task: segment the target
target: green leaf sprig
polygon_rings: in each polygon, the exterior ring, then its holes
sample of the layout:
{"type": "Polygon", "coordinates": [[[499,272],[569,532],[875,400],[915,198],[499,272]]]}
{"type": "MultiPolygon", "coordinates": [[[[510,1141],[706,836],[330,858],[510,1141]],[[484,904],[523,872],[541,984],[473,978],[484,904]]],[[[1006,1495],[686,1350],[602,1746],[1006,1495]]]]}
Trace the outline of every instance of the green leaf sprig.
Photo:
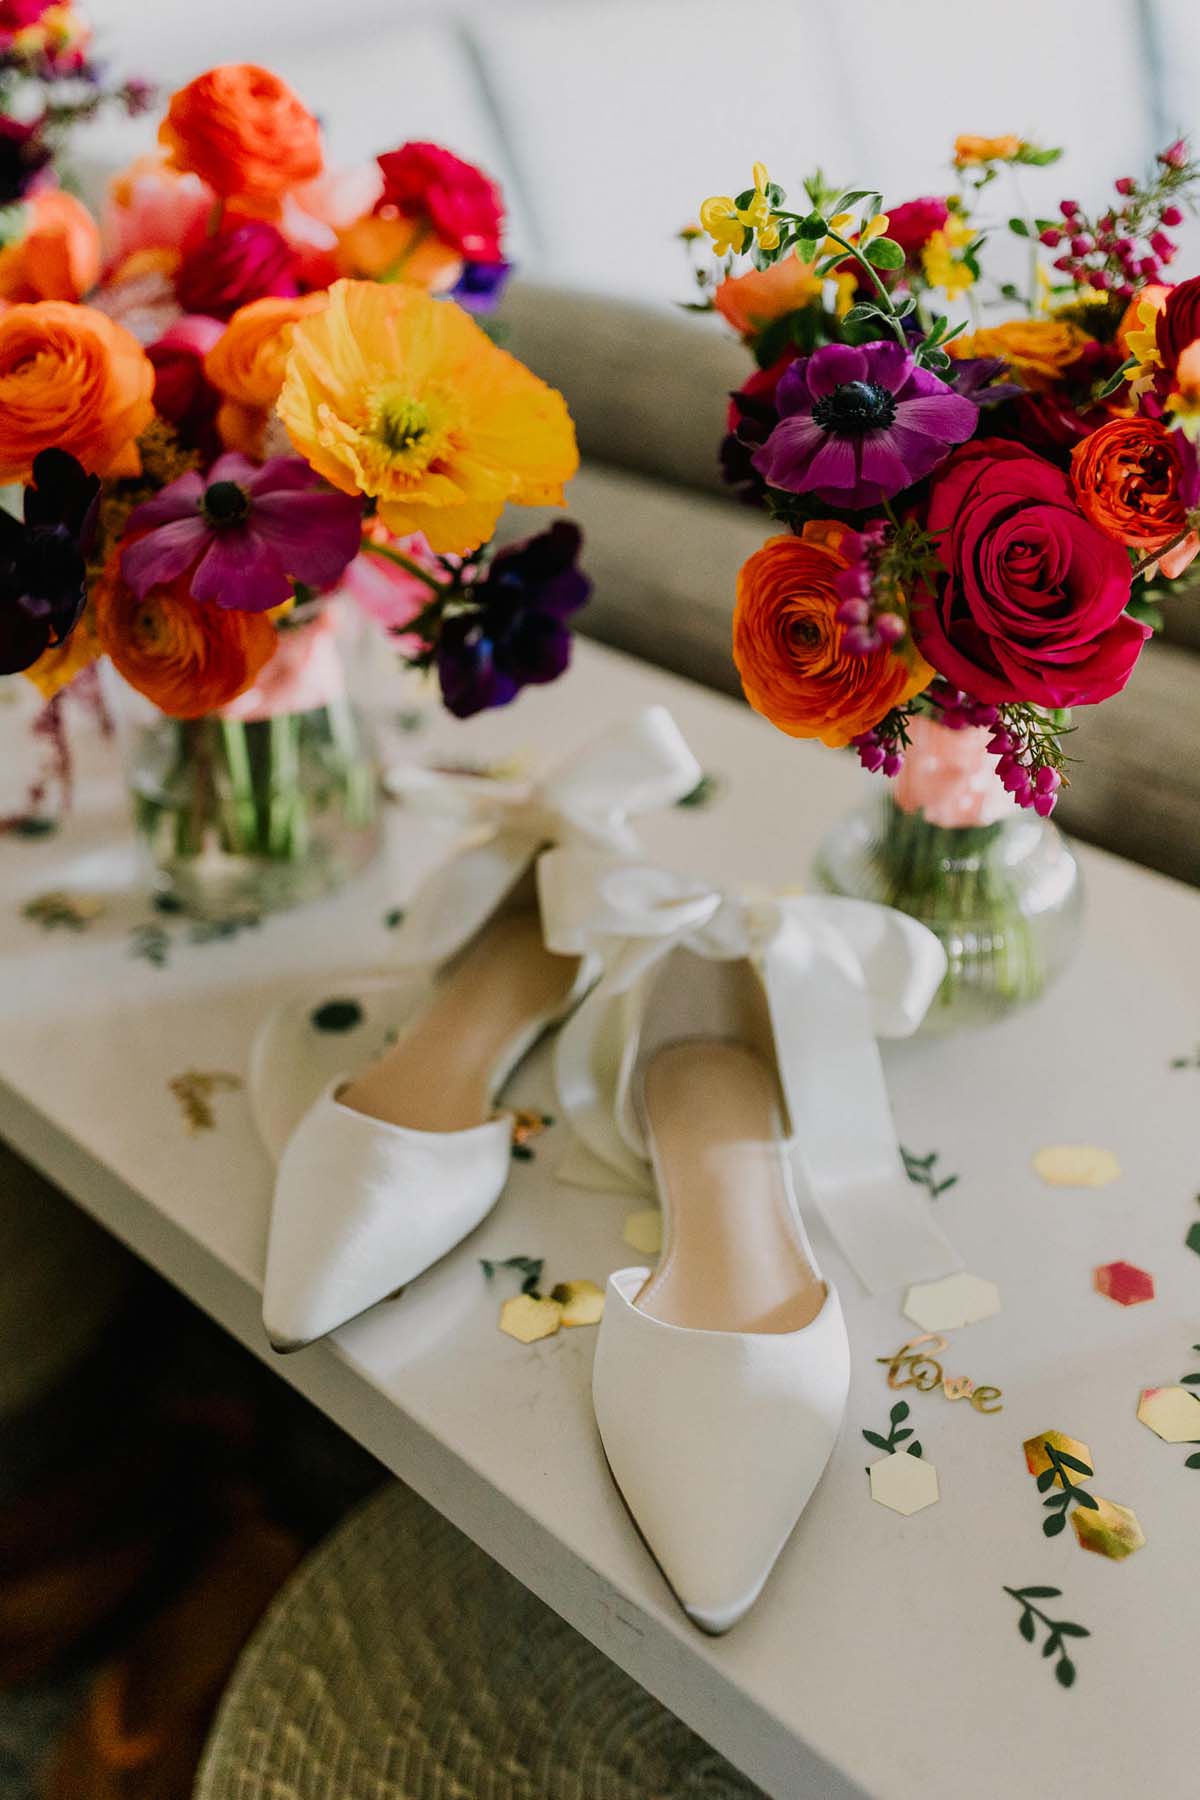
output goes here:
{"type": "Polygon", "coordinates": [[[893,1454],[905,1440],[913,1439],[907,1445],[907,1453],[919,1457],[923,1455],[922,1445],[914,1438],[913,1429],[904,1426],[904,1421],[911,1415],[907,1402],[901,1401],[891,1407],[889,1432],[886,1436],[866,1429],[862,1431],[863,1438],[874,1447],[893,1454]]]}
{"type": "Polygon", "coordinates": [[[1091,1635],[1089,1630],[1073,1622],[1053,1620],[1033,1602],[1061,1598],[1061,1590],[1047,1586],[1031,1586],[1022,1590],[1004,1586],[1003,1591],[1019,1602],[1022,1610],[1017,1623],[1020,1634],[1029,1643],[1036,1642],[1037,1630],[1035,1621],[1046,1627],[1047,1635],[1042,1652],[1044,1658],[1057,1654],[1058,1660],[1055,1667],[1056,1678],[1062,1687],[1069,1688],[1074,1684],[1077,1670],[1062,1640],[1072,1638],[1085,1638],[1091,1635]]]}
{"type": "Polygon", "coordinates": [[[545,1259],[518,1255],[501,1260],[480,1259],[480,1265],[489,1281],[501,1269],[514,1269],[523,1276],[520,1292],[536,1299],[542,1297],[539,1290],[545,1259]]]}
{"type": "Polygon", "coordinates": [[[1079,1485],[1071,1481],[1071,1472],[1091,1480],[1095,1472],[1083,1461],[1057,1449],[1047,1440],[1042,1443],[1051,1465],[1037,1476],[1037,1490],[1044,1494],[1058,1482],[1058,1490],[1049,1494],[1043,1503],[1049,1514],[1043,1521],[1043,1533],[1049,1537],[1056,1536],[1065,1528],[1068,1510],[1072,1502],[1087,1510],[1098,1510],[1098,1502],[1079,1485]]]}
{"type": "Polygon", "coordinates": [[[901,1145],[901,1152],[907,1177],[912,1183],[925,1187],[931,1199],[936,1199],[957,1184],[959,1176],[954,1174],[939,1178],[937,1168],[941,1153],[934,1151],[922,1158],[901,1145]]]}

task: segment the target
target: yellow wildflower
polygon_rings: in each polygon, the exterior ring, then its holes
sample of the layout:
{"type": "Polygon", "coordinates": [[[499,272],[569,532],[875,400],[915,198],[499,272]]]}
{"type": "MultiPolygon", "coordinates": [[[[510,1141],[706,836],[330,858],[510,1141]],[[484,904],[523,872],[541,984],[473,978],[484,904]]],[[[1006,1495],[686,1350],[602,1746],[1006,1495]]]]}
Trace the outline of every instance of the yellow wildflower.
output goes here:
{"type": "Polygon", "coordinates": [[[1024,146],[1023,140],[1018,136],[1010,134],[996,137],[961,135],[956,138],[954,148],[954,166],[961,168],[995,162],[1011,162],[1019,156],[1024,146]]]}
{"type": "Polygon", "coordinates": [[[886,234],[890,222],[887,214],[881,213],[873,216],[864,227],[859,238],[859,249],[863,248],[873,240],[886,234]]]}
{"type": "Polygon", "coordinates": [[[703,201],[700,210],[700,223],[712,239],[715,252],[719,256],[741,251],[746,229],[757,237],[758,244],[765,250],[776,249],[780,240],[780,230],[772,215],[771,205],[766,192],[770,182],[765,164],[756,161],[752,169],[753,191],[747,205],[739,208],[730,196],[715,196],[703,201]]]}
{"type": "Polygon", "coordinates": [[[1155,284],[1136,297],[1127,310],[1118,332],[1118,345],[1135,360],[1134,367],[1127,371],[1127,379],[1130,383],[1130,398],[1136,401],[1154,385],[1156,372],[1162,365],[1157,339],[1157,319],[1169,290],[1155,284]]]}
{"type": "Polygon", "coordinates": [[[745,233],[745,227],[735,208],[732,196],[712,196],[702,202],[699,212],[701,226],[711,239],[715,254],[720,257],[741,251],[745,233]]]}

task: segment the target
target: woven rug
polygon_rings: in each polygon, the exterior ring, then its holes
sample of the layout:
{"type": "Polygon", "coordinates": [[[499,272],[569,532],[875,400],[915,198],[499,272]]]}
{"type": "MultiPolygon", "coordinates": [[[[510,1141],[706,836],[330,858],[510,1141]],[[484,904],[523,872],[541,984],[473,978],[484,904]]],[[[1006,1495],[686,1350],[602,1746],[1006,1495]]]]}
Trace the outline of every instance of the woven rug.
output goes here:
{"type": "Polygon", "coordinates": [[[747,1800],[761,1792],[410,1490],[397,1483],[386,1487],[340,1525],[285,1585],[244,1653],[222,1704],[202,1765],[195,1800],[747,1800]]]}

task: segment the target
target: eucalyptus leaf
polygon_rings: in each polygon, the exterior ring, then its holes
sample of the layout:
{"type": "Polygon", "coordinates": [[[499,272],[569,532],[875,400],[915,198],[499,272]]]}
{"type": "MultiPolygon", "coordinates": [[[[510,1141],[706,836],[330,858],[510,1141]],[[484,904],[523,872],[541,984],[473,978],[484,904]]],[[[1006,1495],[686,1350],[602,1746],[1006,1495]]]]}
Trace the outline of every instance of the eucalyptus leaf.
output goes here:
{"type": "Polygon", "coordinates": [[[1035,1627],[1032,1614],[1028,1611],[1023,1611],[1019,1619],[1019,1629],[1022,1637],[1031,1644],[1035,1638],[1035,1627]]]}
{"type": "Polygon", "coordinates": [[[1075,1666],[1068,1657],[1063,1656],[1056,1666],[1055,1674],[1058,1681],[1064,1688],[1070,1688],[1074,1683],[1076,1671],[1075,1666]]]}
{"type": "Polygon", "coordinates": [[[1025,220],[1019,217],[1013,217],[1008,220],[1009,231],[1022,238],[1028,238],[1030,234],[1028,226],[1025,220]]]}

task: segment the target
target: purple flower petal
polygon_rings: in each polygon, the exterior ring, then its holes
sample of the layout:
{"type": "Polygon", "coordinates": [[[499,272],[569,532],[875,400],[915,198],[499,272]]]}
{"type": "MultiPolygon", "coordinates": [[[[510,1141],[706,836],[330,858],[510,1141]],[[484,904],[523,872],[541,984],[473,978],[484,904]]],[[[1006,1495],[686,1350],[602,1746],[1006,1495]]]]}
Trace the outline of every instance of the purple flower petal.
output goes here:
{"type": "Polygon", "coordinates": [[[857,478],[857,459],[856,450],[862,440],[823,434],[823,441],[809,463],[805,483],[806,489],[849,489],[855,485],[857,478]]]}
{"type": "Polygon", "coordinates": [[[210,467],[204,481],[205,488],[221,481],[229,481],[248,489],[254,478],[262,471],[243,454],[236,452],[227,452],[218,458],[210,467]]]}
{"type": "Polygon", "coordinates": [[[890,431],[867,433],[861,441],[862,448],[860,477],[862,481],[876,484],[882,492],[890,494],[898,492],[912,482],[913,476],[890,431]]]}
{"type": "Polygon", "coordinates": [[[794,415],[780,421],[765,444],[751,458],[752,464],[764,477],[770,485],[792,492],[799,492],[808,486],[807,474],[813,456],[820,448],[826,436],[809,415],[794,415]]]}
{"type": "Polygon", "coordinates": [[[361,546],[361,503],[357,498],[327,490],[313,491],[285,490],[255,495],[248,530],[257,541],[273,546],[292,576],[309,586],[324,588],[338,581],[361,546]]]}
{"type": "Polygon", "coordinates": [[[160,525],[191,517],[197,513],[206,485],[204,478],[196,471],[189,471],[152,498],[135,508],[129,516],[126,529],[133,531],[152,529],[160,525]]]}
{"type": "Polygon", "coordinates": [[[938,438],[948,448],[971,437],[978,423],[978,410],[971,401],[944,388],[940,394],[897,401],[895,424],[938,438]]]}
{"type": "Polygon", "coordinates": [[[259,468],[253,469],[249,477],[242,480],[242,484],[253,497],[280,490],[310,490],[324,487],[323,479],[302,458],[291,456],[271,458],[259,468]]]}
{"type": "MultiPolygon", "coordinates": [[[[807,378],[809,390],[814,398],[828,397],[837,387],[853,381],[872,380],[873,376],[865,349],[849,345],[831,344],[819,348],[807,360],[807,378]]],[[[875,350],[880,347],[872,345],[870,349],[875,350]]]]}
{"type": "Polygon", "coordinates": [[[897,342],[883,341],[870,345],[869,372],[867,379],[894,394],[903,386],[915,366],[911,354],[897,342]]]}
{"type": "Polygon", "coordinates": [[[283,603],[292,596],[293,586],[275,549],[256,540],[252,531],[245,526],[214,535],[192,581],[192,595],[197,601],[214,603],[221,608],[251,612],[263,612],[283,603]]]}
{"type": "Polygon", "coordinates": [[[121,558],[121,575],[137,599],[143,599],[154,587],[166,585],[183,574],[203,552],[210,536],[208,528],[200,515],[194,510],[190,517],[174,519],[161,525],[124,549],[121,558]]]}

